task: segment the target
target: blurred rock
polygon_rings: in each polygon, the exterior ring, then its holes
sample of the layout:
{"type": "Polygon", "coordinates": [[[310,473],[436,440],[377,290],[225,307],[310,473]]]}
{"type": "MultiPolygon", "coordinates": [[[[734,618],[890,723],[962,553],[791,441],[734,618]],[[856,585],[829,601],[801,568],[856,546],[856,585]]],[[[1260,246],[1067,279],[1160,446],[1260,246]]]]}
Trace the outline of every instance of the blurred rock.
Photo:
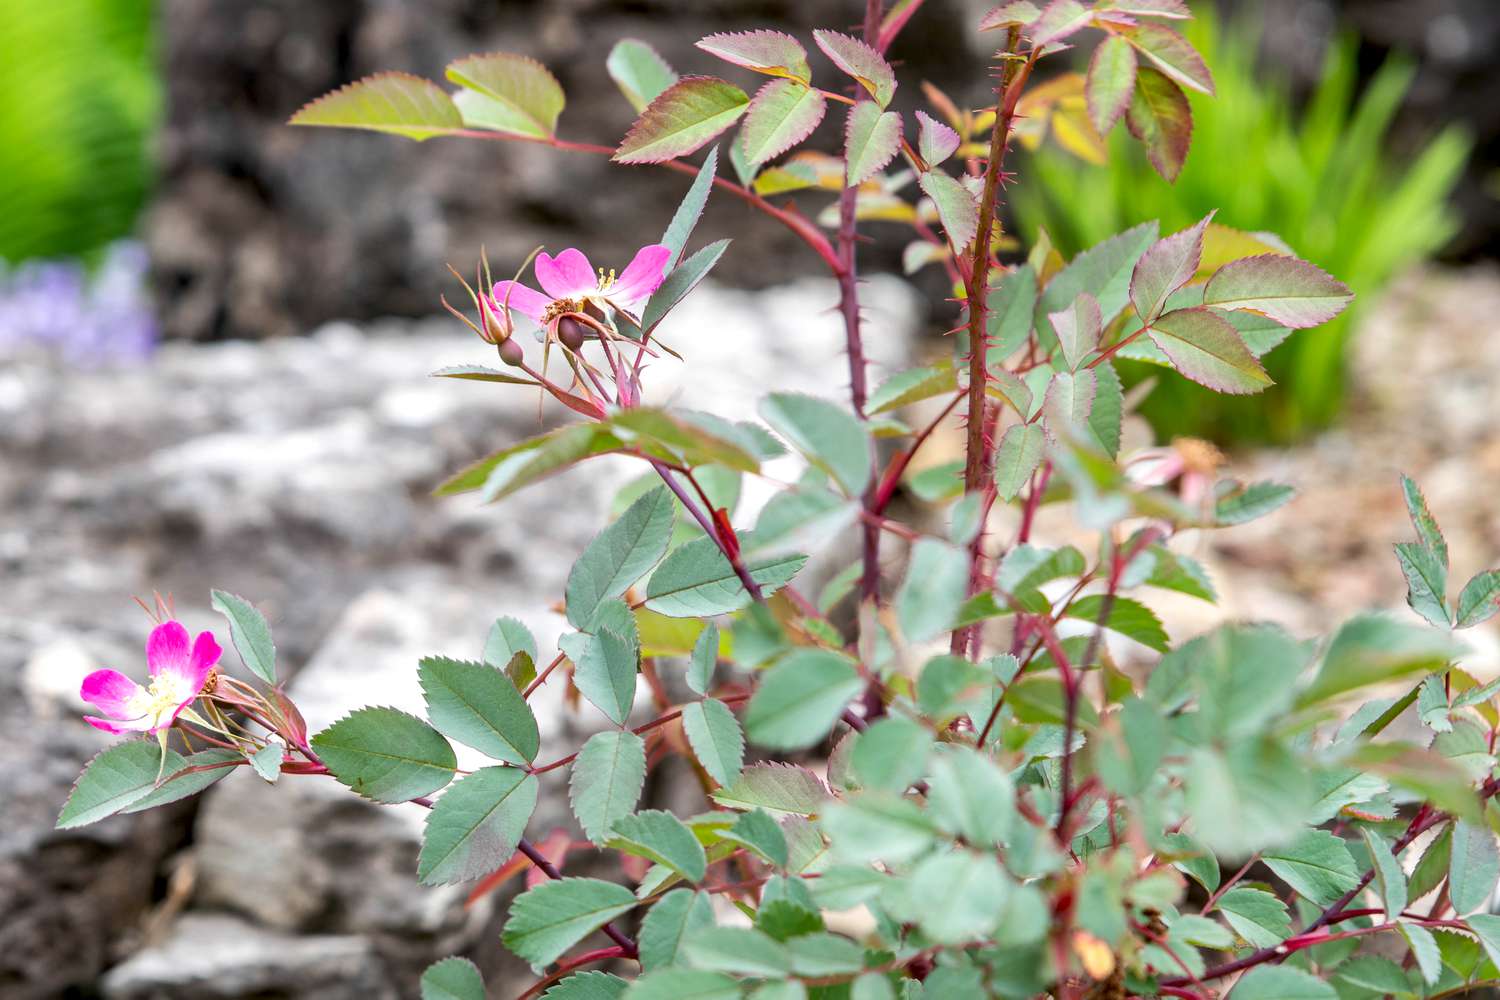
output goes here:
{"type": "Polygon", "coordinates": [[[264,930],[244,921],[221,915],[188,914],[172,927],[166,939],[143,950],[110,971],[101,984],[105,1000],[255,1000],[270,995],[287,1000],[394,1000],[399,996],[368,941],[362,937],[321,935],[295,936],[264,930]]]}

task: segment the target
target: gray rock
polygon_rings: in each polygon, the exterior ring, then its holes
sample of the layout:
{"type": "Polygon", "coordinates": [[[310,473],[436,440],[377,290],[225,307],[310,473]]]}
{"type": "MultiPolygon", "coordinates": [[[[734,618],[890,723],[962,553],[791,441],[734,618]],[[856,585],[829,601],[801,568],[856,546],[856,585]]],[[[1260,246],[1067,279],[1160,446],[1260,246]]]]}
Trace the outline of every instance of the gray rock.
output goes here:
{"type": "Polygon", "coordinates": [[[391,1000],[399,995],[367,938],[344,935],[293,936],[263,929],[234,917],[212,914],[188,914],[171,927],[165,939],[148,947],[109,971],[101,983],[106,1000],[243,1000],[273,996],[287,1000],[391,1000]]]}

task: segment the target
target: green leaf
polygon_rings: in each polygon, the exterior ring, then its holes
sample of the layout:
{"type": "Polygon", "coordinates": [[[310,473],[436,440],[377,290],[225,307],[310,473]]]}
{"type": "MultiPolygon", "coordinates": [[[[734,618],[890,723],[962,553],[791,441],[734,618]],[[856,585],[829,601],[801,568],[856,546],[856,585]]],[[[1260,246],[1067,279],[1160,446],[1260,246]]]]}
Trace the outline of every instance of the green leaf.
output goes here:
{"type": "MultiPolygon", "coordinates": [[[[750,603],[751,599],[735,571],[718,547],[715,539],[704,537],[682,545],[670,553],[650,578],[647,587],[647,608],[670,617],[702,618],[737,611],[750,603]]],[[[750,560],[745,567],[767,597],[789,582],[806,562],[806,555],[783,555],[750,560]]],[[[753,535],[741,535],[742,546],[750,549],[753,535]]]]}
{"type": "Polygon", "coordinates": [[[1263,852],[1262,859],[1268,867],[1300,894],[1318,906],[1327,906],[1357,884],[1360,874],[1343,840],[1324,830],[1310,830],[1288,846],[1263,852]]]}
{"type": "Polygon", "coordinates": [[[719,834],[723,840],[741,845],[755,852],[779,869],[785,869],[789,860],[788,846],[782,829],[770,815],[762,810],[756,809],[742,814],[730,829],[719,834]]]}
{"type": "Polygon", "coordinates": [[[1147,330],[1149,338],[1166,356],[1179,373],[1216,391],[1228,394],[1258,393],[1273,382],[1246,346],[1238,331],[1227,321],[1206,307],[1175,310],[1159,316],[1147,330]]]}
{"type": "Polygon", "coordinates": [[[606,61],[607,72],[638,114],[664,91],[677,82],[678,76],[650,45],[637,39],[627,38],[619,40],[612,48],[606,61]]]}
{"type": "Polygon", "coordinates": [[[739,778],[728,787],[719,789],[711,796],[716,803],[731,809],[747,810],[760,808],[775,814],[809,816],[821,812],[829,800],[828,792],[818,777],[806,769],[795,765],[770,762],[752,764],[744,768],[739,778]]]}
{"type": "Polygon", "coordinates": [[[56,823],[56,829],[70,829],[96,822],[122,810],[152,793],[159,776],[173,774],[187,766],[186,760],[174,751],[164,748],[154,740],[131,739],[108,748],[98,754],[87,764],[74,785],[56,823]]]}
{"type": "Polygon", "coordinates": [[[681,942],[685,935],[701,928],[715,925],[710,896],[706,893],[680,888],[668,892],[651,907],[641,924],[638,945],[642,967],[647,972],[674,964],[677,960],[681,942]]]}
{"type": "Polygon", "coordinates": [[[682,710],[681,723],[694,755],[713,779],[721,785],[730,785],[737,779],[743,766],[744,740],[738,721],[730,710],[720,701],[710,698],[685,705],[682,710]]]}
{"type": "Polygon", "coordinates": [[[1446,570],[1437,560],[1432,551],[1421,543],[1404,542],[1395,544],[1394,549],[1408,585],[1407,601],[1410,607],[1433,626],[1446,629],[1452,624],[1446,601],[1446,570]]]}
{"type": "Polygon", "coordinates": [[[1296,494],[1296,490],[1288,485],[1267,481],[1255,482],[1234,493],[1220,496],[1216,503],[1214,521],[1218,526],[1231,526],[1250,522],[1271,513],[1291,500],[1296,494]]]}
{"type": "Polygon", "coordinates": [[[1099,135],[1106,135],[1125,113],[1131,102],[1137,70],[1137,63],[1133,48],[1127,40],[1120,35],[1111,33],[1095,50],[1086,79],[1085,94],[1090,119],[1099,135]]]}
{"type": "Polygon", "coordinates": [[[502,940],[506,947],[531,964],[540,966],[550,964],[587,935],[635,906],[636,900],[632,892],[623,886],[593,878],[570,877],[541,883],[518,896],[511,904],[509,917],[502,932],[502,940]]]}
{"type": "Polygon", "coordinates": [[[441,368],[431,373],[431,377],[440,377],[508,384],[537,385],[535,381],[527,377],[521,377],[488,367],[475,365],[460,365],[441,368]]]}
{"type": "Polygon", "coordinates": [[[502,53],[467,56],[451,63],[446,68],[447,79],[467,89],[453,98],[468,124],[535,138],[549,138],[555,135],[557,120],[565,104],[565,96],[555,77],[541,64],[525,56],[502,53]]]}
{"type": "Polygon", "coordinates": [[[700,633],[692,649],[690,664],[686,674],[686,682],[691,690],[703,696],[710,689],[720,650],[720,633],[716,624],[708,622],[700,633]]]}
{"type": "Polygon", "coordinates": [[[1004,914],[1004,907],[1011,885],[993,856],[975,854],[962,849],[929,856],[915,866],[907,880],[900,904],[904,915],[914,919],[927,936],[938,942],[953,945],[989,937],[1004,914]]]}
{"type": "Polygon", "coordinates": [[[637,735],[629,732],[608,730],[594,735],[585,743],[573,765],[570,779],[569,794],[572,810],[590,841],[601,844],[615,822],[634,811],[644,783],[646,765],[644,741],[637,735]]]}
{"type": "Polygon", "coordinates": [[[1443,964],[1439,947],[1432,933],[1423,926],[1402,921],[1397,927],[1406,939],[1424,981],[1430,984],[1436,983],[1441,976],[1443,964]]]}
{"type": "Polygon", "coordinates": [[[781,32],[766,30],[710,34],[695,43],[696,47],[728,62],[763,74],[788,78],[806,84],[811,83],[811,70],[808,64],[805,50],[795,38],[781,32]]]}
{"type": "Polygon", "coordinates": [[[1190,145],[1193,128],[1192,112],[1186,96],[1178,85],[1166,75],[1153,67],[1143,66],[1138,69],[1130,104],[1126,111],[1127,129],[1145,148],[1149,160],[1160,175],[1170,182],[1174,182],[1180,173],[1190,145]]]}
{"type": "Polygon", "coordinates": [[[592,456],[621,450],[625,445],[606,427],[590,421],[568,425],[494,453],[460,471],[437,487],[435,495],[446,496],[482,489],[483,501],[490,502],[502,498],[529,484],[592,456]]]}
{"type": "Polygon", "coordinates": [[[699,929],[685,937],[682,947],[683,954],[692,965],[708,970],[761,977],[780,977],[791,972],[791,957],[784,947],[766,934],[751,928],[715,926],[699,929]]]}
{"type": "MultiPolygon", "coordinates": [[[[182,764],[173,771],[170,756],[164,779],[145,795],[119,811],[124,814],[132,814],[182,799],[198,793],[228,776],[245,757],[238,752],[216,748],[210,748],[182,758],[182,764]],[[189,768],[206,768],[191,772],[189,768]],[[236,766],[229,766],[232,761],[236,766]]],[[[157,774],[153,771],[153,781],[157,774]]]]}
{"type": "Polygon", "coordinates": [[[934,167],[946,160],[956,152],[961,144],[961,139],[957,132],[948,126],[934,119],[923,111],[917,109],[915,116],[918,122],[918,152],[929,168],[934,167]]]}
{"type": "Polygon", "coordinates": [[[281,743],[272,741],[254,753],[249,755],[249,760],[252,767],[261,778],[270,783],[275,783],[280,775],[286,747],[281,743]]]}
{"type": "Polygon", "coordinates": [[[1334,972],[1340,982],[1383,996],[1394,994],[1400,997],[1413,996],[1411,984],[1405,971],[1397,964],[1384,956],[1372,955],[1361,955],[1339,965],[1334,972]]]}
{"type": "Polygon", "coordinates": [[[616,1000],[624,995],[630,984],[620,977],[597,971],[586,971],[572,974],[556,983],[542,995],[543,1000],[616,1000]]]}
{"type": "Polygon", "coordinates": [[[1334,318],[1352,301],[1353,295],[1345,285],[1310,263],[1283,254],[1263,254],[1228,262],[1210,277],[1204,289],[1204,306],[1224,310],[1249,310],[1266,316],[1286,327],[1297,329],[1317,326],[1334,318]]]}
{"type": "Polygon", "coordinates": [[[1449,875],[1449,898],[1456,912],[1461,916],[1486,906],[1494,892],[1500,876],[1500,852],[1497,847],[1494,835],[1487,825],[1455,820],[1453,828],[1449,875]]]}
{"type": "Polygon", "coordinates": [[[452,747],[435,729],[412,715],[391,708],[371,707],[357,710],[311,738],[312,745],[337,780],[357,793],[380,803],[399,803],[427,795],[445,786],[452,778],[458,764],[452,747]]]}
{"type": "Polygon", "coordinates": [[[1148,585],[1189,595],[1211,603],[1217,601],[1217,595],[1206,569],[1196,560],[1184,554],[1171,551],[1163,546],[1152,546],[1148,551],[1156,558],[1146,582],[1148,585]]]}
{"type": "Polygon", "coordinates": [[[270,685],[276,684],[276,653],[269,627],[263,616],[245,599],[221,590],[212,590],[211,595],[211,606],[229,621],[232,642],[243,663],[258,677],[270,685]]]}
{"type": "Polygon", "coordinates": [[[437,800],[427,816],[418,864],[418,879],[424,885],[446,884],[476,879],[497,869],[514,851],[537,804],[538,779],[516,767],[495,766],[479,769],[453,783],[437,800]]]}
{"type": "Polygon", "coordinates": [[[925,399],[954,393],[957,389],[956,371],[950,363],[927,367],[908,369],[891,376],[883,382],[868,396],[865,412],[871,416],[897,409],[925,399]]]}
{"type": "Polygon", "coordinates": [[[815,28],[813,33],[816,44],[838,68],[853,78],[874,97],[882,109],[889,105],[897,85],[895,75],[889,64],[872,47],[857,39],[837,32],[815,28]]]}
{"type": "Polygon", "coordinates": [[[1428,505],[1425,497],[1417,484],[1409,476],[1401,475],[1401,483],[1404,497],[1410,517],[1422,545],[1433,553],[1446,575],[1449,564],[1449,554],[1447,545],[1440,528],[1428,505]]]}
{"type": "Polygon", "coordinates": [[[931,817],[910,800],[888,793],[869,792],[829,806],[821,821],[832,842],[833,849],[840,859],[854,864],[882,860],[894,864],[910,859],[929,850],[935,844],[936,834],[931,817]]]}
{"type": "Polygon", "coordinates": [[[748,109],[750,99],[742,90],[720,79],[703,76],[684,76],[652,100],[633,125],[612,157],[620,163],[658,163],[693,152],[734,124],[748,109]]]}
{"type": "Polygon", "coordinates": [[[1069,371],[1076,371],[1081,363],[1098,347],[1102,331],[1102,318],[1098,302],[1088,292],[1082,292],[1070,307],[1048,315],[1061,346],[1064,360],[1069,371]]]}
{"type": "Polygon", "coordinates": [[[957,617],[968,586],[969,569],[967,554],[961,549],[935,539],[922,538],[913,545],[906,574],[895,598],[896,615],[903,636],[908,643],[919,644],[930,640],[949,628],[957,617]]]}
{"type": "Polygon", "coordinates": [[[899,153],[903,130],[901,116],[895,112],[883,112],[874,103],[862,102],[850,108],[845,127],[845,179],[848,186],[855,187],[879,173],[899,153]]]}
{"type": "Polygon", "coordinates": [[[597,614],[594,631],[563,635],[558,644],[575,666],[574,680],[581,694],[615,723],[623,724],[634,704],[641,655],[638,628],[630,608],[618,598],[603,602],[597,614]]]}
{"type": "Polygon", "coordinates": [[[730,245],[730,239],[721,239],[705,246],[674,267],[648,301],[642,315],[642,329],[647,332],[654,330],[661,320],[704,279],[730,245]]]}
{"type": "Polygon", "coordinates": [[[1156,776],[1171,739],[1167,721],[1157,707],[1145,700],[1131,696],[1121,704],[1118,714],[1120,729],[1118,739],[1105,732],[1093,742],[1096,766],[1107,785],[1119,794],[1138,795],[1146,791],[1156,776]]]}
{"type": "Polygon", "coordinates": [[[1333,987],[1302,970],[1285,966],[1263,965],[1250,969],[1237,981],[1227,1000],[1338,1000],[1338,994],[1333,987]]]}
{"type": "Polygon", "coordinates": [[[688,827],[672,813],[661,810],[646,810],[620,819],[612,825],[605,846],[649,859],[671,868],[693,882],[701,881],[706,872],[707,860],[702,846],[688,827]]]}
{"type": "Polygon", "coordinates": [[[1491,570],[1477,574],[1465,585],[1458,598],[1457,627],[1464,628],[1480,624],[1495,615],[1500,609],[1500,570],[1491,570]]]}
{"type": "Polygon", "coordinates": [[[1121,35],[1151,61],[1158,69],[1180,85],[1212,96],[1214,92],[1212,77],[1206,65],[1190,43],[1178,32],[1164,25],[1144,21],[1122,30],[1121,35]]]}
{"type": "Polygon", "coordinates": [[[865,427],[843,407],[823,399],[796,393],[772,393],[762,400],[759,410],[765,420],[813,463],[840,483],[849,495],[856,496],[863,491],[870,477],[873,464],[871,439],[865,427]]]}
{"type": "Polygon", "coordinates": [[[1378,614],[1362,614],[1347,621],[1332,638],[1315,679],[1300,695],[1297,705],[1304,706],[1324,701],[1346,692],[1413,674],[1433,672],[1461,654],[1462,648],[1448,636],[1423,627],[1405,625],[1378,614]]]}
{"type": "Polygon", "coordinates": [[[920,188],[933,202],[937,209],[939,219],[951,244],[956,251],[961,252],[973,242],[978,231],[979,209],[976,197],[967,187],[947,174],[940,171],[928,171],[920,174],[918,180],[920,188]]]}
{"type": "Polygon", "coordinates": [[[721,974],[704,970],[670,967],[653,972],[637,980],[623,996],[631,1000],[740,1000],[742,993],[738,981],[721,974]]]}
{"type": "Polygon", "coordinates": [[[494,667],[502,669],[506,668],[518,653],[524,653],[534,662],[538,656],[537,642],[528,627],[517,618],[505,616],[496,619],[487,637],[483,657],[484,661],[494,667]]]}
{"type": "Polygon", "coordinates": [[[1500,915],[1488,914],[1474,914],[1465,918],[1465,922],[1478,938],[1490,960],[1500,966],[1500,915]]]}
{"type": "Polygon", "coordinates": [[[1128,304],[1130,283],[1136,263],[1157,237],[1158,223],[1150,222],[1132,228],[1080,253],[1065,267],[1055,275],[1038,298],[1033,319],[1044,346],[1051,350],[1057,339],[1048,315],[1069,307],[1080,293],[1087,292],[1099,303],[1104,324],[1110,323],[1128,304]]]}
{"type": "Polygon", "coordinates": [[[1017,818],[1014,786],[1010,777],[985,755],[967,747],[949,745],[936,755],[930,771],[928,801],[932,817],[941,828],[975,846],[997,845],[1006,841],[1017,818]]]}
{"type": "Polygon", "coordinates": [[[660,242],[672,251],[665,269],[668,274],[674,271],[681,259],[689,238],[701,216],[713,187],[718,165],[718,146],[710,150],[687,193],[675,212],[660,242]]]}
{"type": "Polygon", "coordinates": [[[848,703],[861,689],[863,684],[851,661],[841,654],[826,650],[804,647],[793,651],[765,673],[746,710],[744,727],[753,743],[773,749],[792,750],[811,746],[825,737],[848,703]]]}
{"type": "Polygon", "coordinates": [[[319,98],[302,107],[288,122],[293,125],[357,128],[396,134],[418,141],[462,131],[465,122],[457,106],[443,89],[431,81],[405,73],[386,72],[365,77],[319,98]]]}
{"type": "Polygon", "coordinates": [[[1226,892],[1219,900],[1218,907],[1234,930],[1252,946],[1258,948],[1275,946],[1291,934],[1291,919],[1285,904],[1273,894],[1262,890],[1246,887],[1237,887],[1226,892]]]}
{"type": "Polygon", "coordinates": [[[1158,241],[1145,252],[1134,269],[1131,284],[1131,299],[1142,322],[1149,324],[1164,312],[1171,295],[1194,278],[1201,260],[1205,234],[1213,216],[1212,212],[1195,225],[1158,241]]]}
{"type": "Polygon", "coordinates": [[[482,975],[473,962],[461,957],[449,957],[429,965],[422,975],[420,981],[421,1000],[485,1000],[486,994],[482,975]]]}
{"type": "Polygon", "coordinates": [[[1093,370],[1086,369],[1076,372],[1056,371],[1049,380],[1043,403],[1043,409],[1048,429],[1059,435],[1065,434],[1070,427],[1083,431],[1089,420],[1097,387],[1097,378],[1093,370]]]}
{"type": "MultiPolygon", "coordinates": [[[[1159,618],[1147,607],[1134,599],[1116,596],[1103,627],[1143,644],[1159,652],[1166,652],[1169,647],[1168,636],[1159,618]]],[[[1105,599],[1104,595],[1087,595],[1073,602],[1066,612],[1067,617],[1093,622],[1097,622],[1105,599]]]]}
{"type": "Polygon", "coordinates": [[[493,758],[519,765],[533,763],[540,746],[539,730],[534,714],[510,679],[490,664],[459,661],[440,657],[428,657],[419,662],[418,674],[426,702],[429,720],[438,731],[493,758]]]}
{"type": "Polygon", "coordinates": [[[618,597],[656,565],[667,551],[673,525],[674,498],[666,486],[659,486],[640,497],[614,522],[597,535],[574,564],[569,574],[565,591],[568,621],[578,629],[592,628],[602,603],[618,597]]]}
{"type": "Polygon", "coordinates": [[[620,432],[618,436],[672,461],[690,466],[717,464],[732,470],[755,472],[759,470],[759,461],[751,451],[751,443],[736,424],[693,411],[672,411],[651,407],[631,407],[610,417],[610,425],[620,432]]]}
{"type": "Polygon", "coordinates": [[[923,725],[901,716],[888,716],[878,720],[856,738],[850,760],[851,768],[861,787],[878,788],[901,793],[921,777],[925,769],[928,754],[934,743],[932,735],[923,725]]]}
{"type": "Polygon", "coordinates": [[[995,478],[997,493],[1002,500],[1011,501],[1027,482],[1040,464],[1045,446],[1045,433],[1040,424],[1013,424],[1002,436],[995,459],[995,478]]]}
{"type": "Polygon", "coordinates": [[[751,104],[739,137],[746,159],[753,164],[762,164],[805,140],[822,120],[826,111],[826,101],[821,92],[802,83],[780,79],[768,82],[757,93],[751,104]]]}
{"type": "Polygon", "coordinates": [[[1372,862],[1375,884],[1383,900],[1388,920],[1396,920],[1405,909],[1408,901],[1408,889],[1405,873],[1383,837],[1367,826],[1361,832],[1372,862]]]}

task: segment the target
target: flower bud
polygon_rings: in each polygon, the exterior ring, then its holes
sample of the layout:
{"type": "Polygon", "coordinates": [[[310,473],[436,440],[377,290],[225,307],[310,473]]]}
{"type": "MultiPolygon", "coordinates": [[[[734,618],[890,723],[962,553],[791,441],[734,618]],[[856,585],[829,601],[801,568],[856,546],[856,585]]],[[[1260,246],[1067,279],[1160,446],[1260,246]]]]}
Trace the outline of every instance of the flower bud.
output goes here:
{"type": "Polygon", "coordinates": [[[482,336],[487,342],[498,345],[507,341],[511,336],[513,329],[504,310],[497,308],[494,302],[486,295],[480,295],[479,299],[482,324],[482,336]]]}
{"type": "Polygon", "coordinates": [[[557,322],[557,334],[559,342],[569,350],[576,353],[581,349],[589,331],[585,325],[570,315],[564,315],[557,322]]]}
{"type": "Polygon", "coordinates": [[[503,363],[510,366],[518,366],[524,361],[524,351],[518,342],[514,339],[505,339],[498,344],[498,353],[503,363]]]}

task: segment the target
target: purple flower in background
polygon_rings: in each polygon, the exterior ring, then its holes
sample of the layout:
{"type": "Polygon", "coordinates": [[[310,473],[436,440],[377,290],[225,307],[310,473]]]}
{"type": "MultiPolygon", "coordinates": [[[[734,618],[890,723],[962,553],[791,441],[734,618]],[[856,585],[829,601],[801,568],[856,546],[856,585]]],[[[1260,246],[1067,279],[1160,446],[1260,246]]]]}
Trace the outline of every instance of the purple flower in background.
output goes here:
{"type": "Polygon", "coordinates": [[[37,347],[51,352],[72,364],[93,365],[140,361],[149,357],[157,338],[157,326],[142,286],[149,261],[143,247],[130,241],[113,244],[92,276],[76,261],[28,261],[8,270],[0,263],[0,355],[37,347]]]}

